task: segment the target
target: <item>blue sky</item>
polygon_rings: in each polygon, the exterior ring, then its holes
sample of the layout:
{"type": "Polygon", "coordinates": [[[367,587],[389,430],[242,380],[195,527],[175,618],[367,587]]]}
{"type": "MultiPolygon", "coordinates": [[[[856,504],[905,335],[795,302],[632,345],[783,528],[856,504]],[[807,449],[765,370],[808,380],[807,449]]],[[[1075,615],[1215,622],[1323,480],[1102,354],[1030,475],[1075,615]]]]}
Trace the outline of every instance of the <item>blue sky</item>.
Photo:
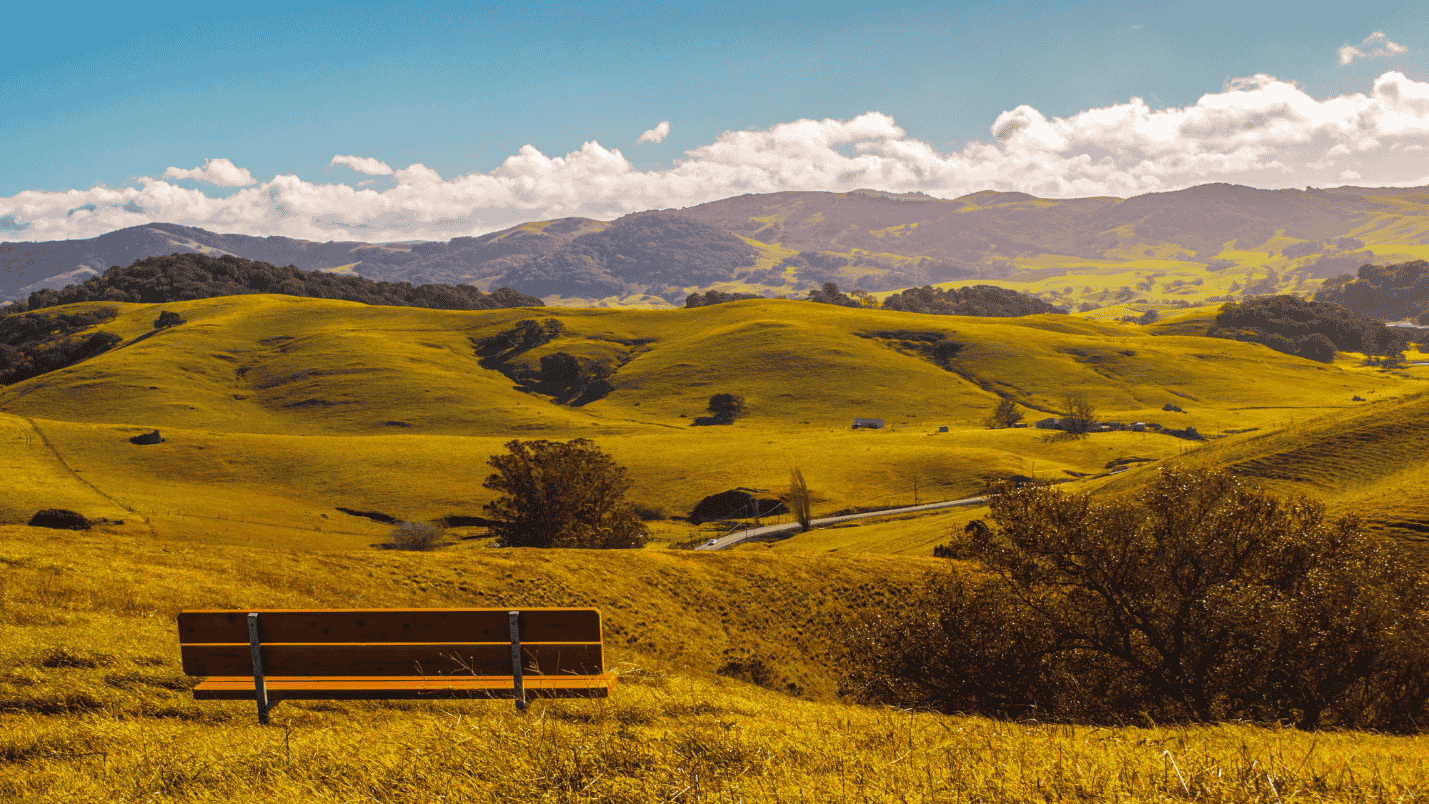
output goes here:
{"type": "MultiPolygon", "coordinates": [[[[1261,74],[1261,104],[1273,111],[1289,86],[1316,103],[1373,92],[1386,73],[1404,77],[1390,89],[1418,121],[1417,91],[1429,81],[1429,16],[1407,3],[1342,3],[1311,11],[1292,3],[1063,3],[883,3],[697,3],[509,3],[264,6],[32,4],[4,12],[10,35],[0,54],[0,239],[86,236],[158,216],[215,229],[303,236],[375,225],[390,239],[449,221],[447,233],[473,233],[534,217],[573,213],[604,217],[651,206],[681,206],[727,195],[783,189],[841,189],[830,176],[858,173],[853,182],[942,195],[995,187],[1052,196],[1147,191],[1222,179],[1260,186],[1355,181],[1402,183],[1429,175],[1418,154],[1367,167],[1324,155],[1337,145],[1360,154],[1362,142],[1330,141],[1285,170],[1271,156],[1230,168],[1136,174],[1146,149],[1061,132],[1057,153],[1114,154],[1114,167],[1040,183],[1017,178],[1010,130],[1032,132],[1041,124],[1004,117],[1023,106],[1054,124],[1097,109],[1122,109],[1139,97],[1149,110],[1185,109],[1228,91],[1228,82],[1261,74]],[[581,152],[588,142],[627,163],[617,199],[595,197],[610,187],[611,165],[558,179],[542,197],[451,186],[423,195],[420,187],[497,172],[526,145],[550,160],[581,152]],[[804,121],[854,122],[871,113],[886,122],[816,141],[836,157],[869,157],[852,169],[809,154],[819,180],[782,145],[733,142],[730,132],[770,132],[804,121]],[[909,148],[948,158],[906,174],[870,165],[909,148]],[[233,164],[235,178],[217,183],[182,174],[220,158],[233,164]],[[338,154],[376,160],[391,171],[364,174],[331,160],[338,154]],[[676,161],[720,164],[719,170],[670,175],[676,161]],[[660,142],[636,140],[664,120],[670,129],[660,142]],[[248,198],[220,210],[203,199],[248,198]],[[1344,46],[1365,54],[1342,64],[1344,46]]],[[[570,160],[529,170],[571,173],[570,160]]],[[[1244,145],[1221,143],[1223,162],[1244,145]]],[[[1243,90],[1237,108],[1255,106],[1243,90]]]]}

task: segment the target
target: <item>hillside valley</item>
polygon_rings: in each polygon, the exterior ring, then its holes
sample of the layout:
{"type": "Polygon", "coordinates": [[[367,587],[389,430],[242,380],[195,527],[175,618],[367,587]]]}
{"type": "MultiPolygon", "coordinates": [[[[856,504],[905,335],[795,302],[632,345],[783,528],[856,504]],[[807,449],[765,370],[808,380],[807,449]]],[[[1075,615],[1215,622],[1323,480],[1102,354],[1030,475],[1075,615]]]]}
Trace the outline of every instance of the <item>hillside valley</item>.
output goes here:
{"type": "MultiPolygon", "coordinates": [[[[1422,466],[1411,426],[1427,369],[1414,363],[1388,371],[1347,353],[1326,365],[1255,344],[1193,335],[1195,316],[1144,326],[1051,315],[1003,319],[932,316],[776,300],[738,302],[680,311],[539,308],[460,311],[425,310],[260,294],[164,304],[78,304],[56,312],[112,307],[118,312],[92,329],[112,334],[118,345],[95,357],[0,390],[10,487],[0,518],[20,523],[41,508],[63,507],[113,519],[141,517],[156,530],[203,539],[365,549],[385,528],[341,509],[419,520],[480,515],[487,459],[512,438],[590,438],[631,471],[634,498],[679,517],[706,496],[739,487],[781,493],[791,468],[803,466],[822,512],[974,496],[992,480],[1021,476],[1089,483],[1115,466],[1134,467],[1114,479],[1125,487],[1164,461],[1219,455],[1258,479],[1356,505],[1388,535],[1418,540],[1429,513],[1399,506],[1422,466]],[[1154,422],[1163,432],[1108,431],[1081,438],[1035,428],[990,430],[983,423],[1002,398],[1016,402],[1029,422],[1060,415],[1068,392],[1086,393],[1103,421],[1154,422]],[[695,426],[717,392],[741,395],[747,412],[728,426],[695,426]],[[1292,475],[1278,455],[1288,434],[1299,434],[1309,475],[1292,475]],[[1343,436],[1388,408],[1399,412],[1389,425],[1348,439],[1369,452],[1357,459],[1343,436]],[[185,323],[156,331],[152,322],[160,309],[179,314],[185,323]],[[859,416],[885,419],[885,431],[850,429],[859,416]],[[156,428],[164,443],[136,447],[127,441],[156,428]],[[570,364],[559,382],[543,373],[570,364]]],[[[693,539],[692,526],[671,520],[653,525],[666,544],[693,539]]],[[[947,531],[931,524],[923,537],[899,548],[926,555],[947,531]]]]}

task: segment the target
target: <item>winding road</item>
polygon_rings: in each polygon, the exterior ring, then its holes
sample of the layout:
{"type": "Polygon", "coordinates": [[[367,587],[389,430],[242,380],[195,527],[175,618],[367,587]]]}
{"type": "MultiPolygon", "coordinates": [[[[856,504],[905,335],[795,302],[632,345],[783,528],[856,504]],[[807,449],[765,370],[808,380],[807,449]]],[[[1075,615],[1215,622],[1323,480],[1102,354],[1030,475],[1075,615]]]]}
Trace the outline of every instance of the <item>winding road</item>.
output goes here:
{"type": "MultiPolygon", "coordinates": [[[[951,507],[982,504],[988,501],[986,495],[970,498],[845,515],[812,519],[810,525],[811,529],[853,520],[927,511],[951,507]]],[[[800,530],[799,522],[751,528],[713,539],[694,548],[696,550],[718,550],[740,544],[747,541],[800,530]]]]}

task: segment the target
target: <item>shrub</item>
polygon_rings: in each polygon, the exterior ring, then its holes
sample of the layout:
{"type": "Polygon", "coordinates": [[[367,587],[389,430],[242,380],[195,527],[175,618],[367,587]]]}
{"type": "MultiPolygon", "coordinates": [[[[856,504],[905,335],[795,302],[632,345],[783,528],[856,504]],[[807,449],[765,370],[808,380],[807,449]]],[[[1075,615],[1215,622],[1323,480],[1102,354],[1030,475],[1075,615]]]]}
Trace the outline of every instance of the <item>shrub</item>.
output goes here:
{"type": "Polygon", "coordinates": [[[444,531],[435,524],[417,522],[397,521],[383,546],[387,549],[419,551],[430,551],[440,546],[444,540],[444,531]]]}
{"type": "Polygon", "coordinates": [[[74,511],[66,509],[46,509],[35,513],[27,525],[34,527],[42,527],[54,529],[79,530],[88,530],[92,524],[82,515],[74,511]]]}
{"type": "Polygon", "coordinates": [[[643,521],[650,521],[666,519],[670,516],[669,511],[662,506],[655,504],[637,501],[631,504],[637,516],[643,521]]]}
{"type": "Polygon", "coordinates": [[[1119,722],[1149,716],[1157,720],[1206,721],[1234,719],[1287,722],[1308,730],[1328,722],[1347,727],[1413,732],[1429,722],[1429,623],[1429,580],[1389,547],[1362,534],[1355,519],[1326,520],[1322,504],[1303,498],[1280,500],[1217,470],[1164,470],[1140,497],[1101,502],[1044,486],[1001,487],[990,508],[997,529],[970,530],[949,547],[973,560],[974,571],[955,569],[935,577],[901,615],[863,618],[850,625],[845,691],[868,700],[986,714],[1119,722]]]}

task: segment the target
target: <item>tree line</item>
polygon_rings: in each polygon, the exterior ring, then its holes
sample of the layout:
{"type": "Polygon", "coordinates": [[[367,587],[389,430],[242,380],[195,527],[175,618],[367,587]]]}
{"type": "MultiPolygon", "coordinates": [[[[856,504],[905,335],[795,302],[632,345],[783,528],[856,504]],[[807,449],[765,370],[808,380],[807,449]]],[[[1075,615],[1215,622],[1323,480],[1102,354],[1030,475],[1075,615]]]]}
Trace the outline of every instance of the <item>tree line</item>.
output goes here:
{"type": "Polygon", "coordinates": [[[415,286],[406,282],[378,282],[358,276],[302,270],[292,266],[282,267],[227,255],[216,257],[193,253],[178,253],[138,260],[127,267],[113,266],[101,276],[59,289],[42,289],[31,294],[26,304],[3,307],[10,314],[73,303],[98,301],[113,302],[160,303],[235,295],[269,293],[303,297],[353,301],[369,304],[453,310],[471,310],[544,306],[543,300],[504,287],[488,294],[471,285],[424,284],[415,286]]]}
{"type": "Polygon", "coordinates": [[[1334,360],[1336,351],[1360,352],[1373,356],[1392,356],[1403,352],[1408,342],[1407,335],[1376,320],[1332,302],[1305,300],[1291,295],[1274,295],[1254,298],[1240,303],[1229,303],[1221,306],[1206,336],[1260,343],[1280,352],[1328,363],[1334,360]]]}
{"type": "MultiPolygon", "coordinates": [[[[891,295],[881,302],[867,291],[858,289],[845,293],[833,282],[825,282],[821,287],[809,290],[806,300],[818,303],[857,308],[871,308],[928,314],[997,317],[1011,317],[1047,313],[1063,313],[1067,312],[1041,299],[1015,291],[994,286],[981,285],[964,288],[941,289],[928,286],[911,288],[891,295]]],[[[687,297],[685,307],[692,308],[743,300],[767,298],[762,295],[711,290],[703,293],[692,293],[687,297]]]]}
{"type": "Polygon", "coordinates": [[[1358,269],[1357,275],[1342,275],[1326,281],[1314,296],[1314,301],[1335,303],[1345,308],[1385,321],[1413,319],[1422,324],[1429,323],[1429,261],[1418,260],[1385,266],[1364,265],[1358,269]]]}
{"type": "Polygon", "coordinates": [[[92,311],[70,314],[47,314],[35,313],[13,314],[0,317],[0,385],[10,385],[32,377],[69,366],[108,350],[121,341],[121,337],[112,333],[98,331],[85,335],[80,332],[116,317],[115,308],[100,308],[92,311]]]}

